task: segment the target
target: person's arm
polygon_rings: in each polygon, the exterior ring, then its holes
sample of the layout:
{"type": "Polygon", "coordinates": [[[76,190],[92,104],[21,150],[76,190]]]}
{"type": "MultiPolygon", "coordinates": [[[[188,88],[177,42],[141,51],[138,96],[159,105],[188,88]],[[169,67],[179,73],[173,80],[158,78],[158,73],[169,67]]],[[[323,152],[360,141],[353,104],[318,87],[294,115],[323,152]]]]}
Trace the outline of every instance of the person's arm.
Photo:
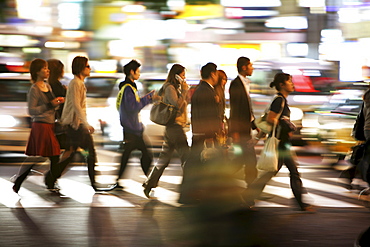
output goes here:
{"type": "Polygon", "coordinates": [[[276,97],[271,104],[271,106],[266,119],[268,123],[273,124],[278,124],[279,120],[278,117],[282,112],[283,111],[282,107],[283,98],[281,97],[276,97]]]}
{"type": "Polygon", "coordinates": [[[77,81],[71,85],[70,86],[68,90],[71,90],[71,95],[70,99],[72,102],[73,111],[77,114],[76,115],[84,125],[88,127],[90,126],[88,122],[87,123],[86,109],[82,109],[82,103],[85,99],[85,88],[83,82],[79,82],[77,81]]]}
{"type": "Polygon", "coordinates": [[[28,111],[31,116],[39,115],[55,107],[53,105],[51,102],[44,104],[38,105],[38,103],[40,99],[40,95],[37,91],[36,87],[31,87],[31,88],[27,96],[28,100],[28,111]]]}
{"type": "Polygon", "coordinates": [[[182,109],[182,108],[186,103],[187,105],[186,98],[186,92],[184,97],[183,93],[180,94],[180,96],[174,86],[170,85],[166,87],[164,93],[166,100],[169,104],[173,105],[178,109],[182,109]]]}
{"type": "Polygon", "coordinates": [[[122,103],[120,104],[120,108],[125,110],[127,112],[138,113],[144,107],[152,102],[152,97],[154,93],[154,91],[152,91],[141,98],[139,102],[136,99],[135,93],[131,87],[127,86],[124,90],[122,99],[122,103]]]}

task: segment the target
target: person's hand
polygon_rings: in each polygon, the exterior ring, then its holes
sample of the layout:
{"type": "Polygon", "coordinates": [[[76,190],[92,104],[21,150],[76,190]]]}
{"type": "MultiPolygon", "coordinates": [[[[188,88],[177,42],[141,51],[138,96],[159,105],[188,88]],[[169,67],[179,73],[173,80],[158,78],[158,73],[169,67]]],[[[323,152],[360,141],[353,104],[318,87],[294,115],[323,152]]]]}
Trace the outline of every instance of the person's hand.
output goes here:
{"type": "Polygon", "coordinates": [[[87,127],[87,128],[90,134],[93,134],[95,130],[94,127],[90,126],[87,127]]]}
{"type": "Polygon", "coordinates": [[[51,103],[53,106],[57,106],[64,103],[65,101],[64,97],[58,97],[54,98],[51,102],[51,103]]]}
{"type": "Polygon", "coordinates": [[[152,101],[158,101],[162,99],[162,97],[157,94],[153,94],[152,97],[152,101]]]}

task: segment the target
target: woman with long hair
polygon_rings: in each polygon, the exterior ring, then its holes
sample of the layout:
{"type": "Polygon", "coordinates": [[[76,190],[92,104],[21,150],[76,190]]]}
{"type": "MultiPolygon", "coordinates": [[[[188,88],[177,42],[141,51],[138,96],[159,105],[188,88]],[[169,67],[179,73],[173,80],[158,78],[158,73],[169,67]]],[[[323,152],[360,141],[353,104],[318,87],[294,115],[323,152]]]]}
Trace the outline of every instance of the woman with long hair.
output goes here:
{"type": "MultiPolygon", "coordinates": [[[[49,84],[46,83],[46,80],[49,76],[49,71],[47,62],[42,59],[33,59],[30,65],[30,72],[32,85],[27,96],[28,106],[28,110],[31,117],[32,125],[31,130],[26,149],[25,154],[29,156],[37,156],[48,157],[50,160],[50,170],[53,171],[56,167],[59,160],[60,151],[60,147],[54,133],[55,117],[55,112],[57,107],[64,102],[64,97],[55,97],[49,84]]],[[[35,164],[33,164],[23,168],[17,177],[14,183],[13,190],[14,192],[18,193],[22,183],[24,181],[35,164]]],[[[48,190],[54,190],[54,186],[50,186],[48,190]]]]}
{"type": "MultiPolygon", "coordinates": [[[[48,67],[50,72],[48,80],[48,82],[51,87],[53,92],[56,97],[64,97],[66,96],[67,88],[66,86],[62,84],[60,80],[63,78],[64,74],[64,65],[60,60],[56,59],[49,59],[48,61],[47,59],[48,67]]],[[[57,115],[61,116],[62,114],[64,104],[61,104],[58,110],[56,111],[58,111],[57,115]]]]}
{"type": "Polygon", "coordinates": [[[302,201],[302,194],[305,193],[295,159],[290,150],[291,146],[290,138],[295,130],[295,126],[290,120],[290,114],[291,112],[287,100],[288,95],[295,91],[291,75],[284,73],[277,73],[274,78],[273,82],[270,83],[270,87],[277,89],[277,95],[272,102],[267,116],[267,122],[274,126],[277,125],[277,138],[280,140],[278,146],[278,171],[276,172],[266,172],[252,183],[246,190],[243,197],[249,207],[254,207],[254,200],[259,197],[268,181],[270,181],[273,176],[280,170],[283,164],[287,167],[290,173],[290,185],[295,198],[299,206],[302,211],[315,212],[313,206],[302,201]]]}
{"type": "Polygon", "coordinates": [[[144,194],[150,199],[150,195],[151,189],[157,187],[158,182],[164,170],[169,164],[173,152],[176,150],[180,158],[182,166],[185,162],[189,154],[189,148],[186,136],[183,128],[187,125],[187,95],[189,88],[185,79],[185,67],[179,64],[174,64],[170,70],[166,80],[158,94],[163,97],[163,102],[176,106],[177,111],[177,115],[174,123],[167,125],[164,134],[164,143],[162,147],[162,151],[157,162],[153,168],[146,181],[143,185],[144,189],[144,194]]]}

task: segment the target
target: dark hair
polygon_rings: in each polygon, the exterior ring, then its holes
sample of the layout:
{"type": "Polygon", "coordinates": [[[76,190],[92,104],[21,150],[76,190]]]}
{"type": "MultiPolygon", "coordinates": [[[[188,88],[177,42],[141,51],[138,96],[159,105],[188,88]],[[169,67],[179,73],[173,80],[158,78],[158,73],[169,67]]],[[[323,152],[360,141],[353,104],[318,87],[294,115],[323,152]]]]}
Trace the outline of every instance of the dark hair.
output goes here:
{"type": "Polygon", "coordinates": [[[130,71],[133,70],[135,72],[141,65],[138,61],[134,60],[131,60],[130,62],[123,66],[123,71],[126,76],[130,75],[130,71]]]}
{"type": "Polygon", "coordinates": [[[201,68],[201,77],[202,79],[206,79],[210,78],[211,74],[217,71],[217,65],[213,63],[209,62],[211,63],[208,63],[201,68]]]}
{"type": "Polygon", "coordinates": [[[180,84],[180,82],[176,79],[176,75],[178,75],[182,73],[185,69],[185,67],[179,64],[174,64],[171,68],[167,77],[166,82],[171,84],[175,86],[175,88],[178,88],[180,84]]]}
{"type": "Polygon", "coordinates": [[[85,69],[88,62],[88,58],[86,57],[81,56],[77,56],[73,59],[72,64],[72,74],[75,75],[80,75],[83,70],[85,69]]]}
{"type": "Polygon", "coordinates": [[[49,81],[49,84],[59,81],[59,80],[63,75],[64,69],[64,65],[60,60],[56,59],[50,59],[48,60],[47,60],[49,71],[50,69],[50,73],[48,81],[49,81]]]}
{"type": "Polygon", "coordinates": [[[239,57],[237,61],[237,69],[239,73],[244,70],[241,68],[244,66],[246,66],[250,64],[250,59],[246,57],[239,57]]]}
{"type": "Polygon", "coordinates": [[[31,60],[30,68],[30,72],[31,78],[32,83],[35,83],[37,80],[37,74],[40,70],[46,66],[47,66],[47,62],[45,60],[38,58],[31,60]]]}
{"type": "Polygon", "coordinates": [[[284,73],[277,73],[276,75],[275,73],[274,80],[270,83],[270,87],[272,88],[275,87],[276,89],[276,90],[280,91],[281,87],[281,84],[285,84],[285,82],[289,80],[291,76],[290,74],[284,73]]]}
{"type": "Polygon", "coordinates": [[[223,76],[226,77],[226,81],[227,79],[227,75],[224,70],[219,70],[217,71],[219,75],[220,74],[223,75],[218,77],[218,81],[216,85],[218,85],[222,86],[222,78],[223,76]]]}

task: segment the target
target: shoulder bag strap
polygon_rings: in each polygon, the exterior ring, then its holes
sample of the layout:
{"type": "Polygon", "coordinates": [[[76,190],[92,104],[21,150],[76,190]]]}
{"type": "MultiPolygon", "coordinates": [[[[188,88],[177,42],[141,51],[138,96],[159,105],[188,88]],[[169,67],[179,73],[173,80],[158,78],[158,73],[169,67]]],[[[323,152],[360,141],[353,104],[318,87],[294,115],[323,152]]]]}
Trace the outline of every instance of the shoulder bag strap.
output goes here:
{"type": "MultiPolygon", "coordinates": [[[[277,116],[278,121],[279,121],[285,106],[285,99],[281,96],[276,96],[274,100],[278,97],[281,97],[282,99],[281,109],[277,116]]],[[[276,133],[277,123],[274,123],[273,129],[272,136],[276,136],[276,133]]]]}

